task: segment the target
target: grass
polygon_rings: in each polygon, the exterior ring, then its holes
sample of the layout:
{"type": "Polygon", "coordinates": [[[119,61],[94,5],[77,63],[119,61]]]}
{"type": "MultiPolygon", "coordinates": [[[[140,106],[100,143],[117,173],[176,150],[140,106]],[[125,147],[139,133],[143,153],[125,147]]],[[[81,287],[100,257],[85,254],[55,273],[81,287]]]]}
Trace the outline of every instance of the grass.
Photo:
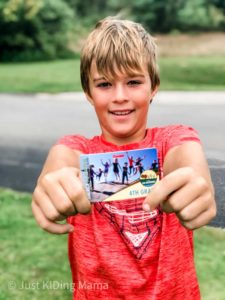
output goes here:
{"type": "MultiPolygon", "coordinates": [[[[44,92],[53,93],[77,91],[81,91],[79,72],[79,59],[69,59],[67,60],[63,60],[48,62],[22,63],[12,64],[0,64],[0,92],[13,93],[35,93],[44,92]]],[[[189,56],[179,57],[161,57],[159,61],[161,77],[161,90],[186,90],[190,91],[197,90],[225,90],[225,63],[224,56],[189,56]]]]}
{"type": "MultiPolygon", "coordinates": [[[[36,224],[32,215],[30,207],[31,198],[30,194],[19,193],[6,189],[0,189],[0,234],[1,238],[0,249],[1,254],[0,265],[1,272],[0,281],[0,300],[12,299],[23,300],[35,300],[40,299],[47,300],[51,299],[62,300],[72,299],[70,270],[67,257],[67,236],[58,236],[49,234],[39,229],[36,224]]],[[[195,256],[197,269],[202,295],[202,300],[224,300],[225,256],[225,231],[208,227],[195,231],[195,256]]]]}
{"type": "Polygon", "coordinates": [[[69,59],[67,60],[62,60],[46,62],[21,63],[11,64],[0,64],[0,92],[15,93],[35,93],[46,92],[53,93],[66,92],[77,91],[81,90],[80,80],[79,75],[79,59],[69,59]]]}
{"type": "Polygon", "coordinates": [[[225,90],[225,61],[224,56],[213,57],[211,56],[207,56],[197,57],[194,56],[190,57],[169,57],[161,58],[160,63],[160,70],[162,86],[160,87],[164,90],[184,90],[191,91],[206,90],[204,91],[213,90],[225,90]]]}
{"type": "Polygon", "coordinates": [[[30,204],[31,198],[29,194],[17,193],[10,190],[0,191],[0,234],[1,238],[0,249],[1,256],[0,263],[1,274],[0,279],[0,300],[13,299],[23,300],[54,299],[60,300],[63,299],[72,299],[72,294],[69,287],[71,281],[70,270],[67,258],[67,236],[61,236],[51,235],[43,231],[38,228],[31,213],[30,204]],[[60,283],[62,288],[52,288],[59,285],[60,283]],[[51,289],[51,283],[53,286],[51,289]]]}
{"type": "Polygon", "coordinates": [[[196,231],[195,240],[195,258],[198,277],[199,279],[202,296],[202,300],[225,300],[225,290],[224,286],[225,272],[225,230],[210,227],[206,227],[196,231]]]}

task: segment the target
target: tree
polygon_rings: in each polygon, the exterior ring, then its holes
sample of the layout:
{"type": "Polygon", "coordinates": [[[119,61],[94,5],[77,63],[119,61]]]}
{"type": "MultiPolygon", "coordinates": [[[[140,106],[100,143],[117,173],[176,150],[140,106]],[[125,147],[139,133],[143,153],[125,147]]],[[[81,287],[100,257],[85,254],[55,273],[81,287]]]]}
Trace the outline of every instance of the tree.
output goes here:
{"type": "Polygon", "coordinates": [[[185,4],[181,10],[179,10],[178,15],[177,21],[178,27],[182,31],[209,31],[221,29],[224,24],[224,14],[221,8],[222,2],[215,0],[188,0],[185,4]]]}
{"type": "Polygon", "coordinates": [[[140,22],[144,13],[144,24],[151,30],[155,32],[162,32],[166,33],[171,31],[171,30],[176,28],[176,24],[177,16],[179,10],[184,4],[185,0],[176,0],[178,1],[171,0],[163,1],[153,0],[149,1],[147,0],[143,0],[139,2],[134,2],[133,12],[136,12],[136,16],[140,22]],[[146,9],[147,6],[150,9],[146,9]]]}
{"type": "Polygon", "coordinates": [[[225,21],[224,17],[225,11],[225,0],[146,0],[109,0],[107,3],[108,8],[116,14],[121,11],[126,11],[129,17],[143,24],[146,28],[152,32],[156,32],[167,33],[177,29],[181,31],[212,30],[223,29],[225,26],[225,21]]]}
{"type": "Polygon", "coordinates": [[[0,42],[1,50],[0,55],[0,59],[4,61],[38,60],[43,59],[53,59],[58,57],[62,57],[69,54],[68,45],[68,35],[73,26],[74,14],[67,4],[60,0],[2,0],[0,7],[0,25],[1,29],[0,42]]]}
{"type": "Polygon", "coordinates": [[[172,29],[176,27],[176,22],[177,14],[179,10],[184,4],[186,0],[176,0],[178,1],[170,0],[165,1],[163,0],[138,0],[140,1],[132,0],[131,1],[125,0],[121,1],[117,0],[110,0],[108,3],[114,11],[118,11],[123,10],[125,6],[134,20],[139,22],[143,24],[147,28],[151,31],[158,32],[168,32],[172,29]]]}

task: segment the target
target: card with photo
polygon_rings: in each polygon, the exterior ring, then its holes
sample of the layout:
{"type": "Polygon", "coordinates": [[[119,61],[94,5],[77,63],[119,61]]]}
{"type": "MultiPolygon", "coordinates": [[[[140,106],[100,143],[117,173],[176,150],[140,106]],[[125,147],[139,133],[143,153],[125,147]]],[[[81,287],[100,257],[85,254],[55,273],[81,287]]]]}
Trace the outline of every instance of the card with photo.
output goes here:
{"type": "Polygon", "coordinates": [[[82,182],[90,202],[112,201],[139,198],[142,197],[146,197],[152,187],[160,178],[160,170],[158,157],[156,148],[148,148],[143,149],[124,151],[89,154],[84,154],[80,156],[80,166],[82,178],[82,182]]]}

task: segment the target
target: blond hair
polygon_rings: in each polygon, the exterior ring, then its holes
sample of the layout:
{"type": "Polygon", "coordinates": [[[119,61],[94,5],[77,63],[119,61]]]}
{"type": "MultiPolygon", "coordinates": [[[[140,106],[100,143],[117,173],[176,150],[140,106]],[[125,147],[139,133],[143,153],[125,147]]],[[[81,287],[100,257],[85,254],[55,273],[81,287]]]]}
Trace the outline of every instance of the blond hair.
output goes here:
{"type": "Polygon", "coordinates": [[[98,72],[107,78],[116,76],[118,72],[125,73],[132,76],[137,71],[142,71],[144,66],[147,66],[153,90],[160,84],[160,80],[156,58],[156,45],[153,37],[141,26],[143,25],[127,20],[121,20],[114,17],[107,17],[97,23],[94,30],[89,35],[82,50],[80,67],[81,83],[84,91],[90,94],[89,84],[90,72],[93,61],[95,62],[98,72]]]}

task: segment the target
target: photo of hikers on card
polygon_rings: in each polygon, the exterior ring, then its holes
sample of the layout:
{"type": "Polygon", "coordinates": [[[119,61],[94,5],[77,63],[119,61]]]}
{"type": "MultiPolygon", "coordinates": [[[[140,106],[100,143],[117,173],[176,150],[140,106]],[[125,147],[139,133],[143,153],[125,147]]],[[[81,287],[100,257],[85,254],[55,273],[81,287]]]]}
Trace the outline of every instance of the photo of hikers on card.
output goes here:
{"type": "MultiPolygon", "coordinates": [[[[157,150],[153,147],[148,149],[144,149],[114,152],[81,155],[80,160],[81,167],[82,181],[88,196],[91,202],[103,201],[108,197],[137,183],[141,186],[140,181],[145,186],[150,186],[155,183],[159,176],[159,164],[157,154],[157,150]],[[149,170],[153,172],[145,172],[149,170]]],[[[140,195],[139,191],[135,194],[140,195]]]]}

